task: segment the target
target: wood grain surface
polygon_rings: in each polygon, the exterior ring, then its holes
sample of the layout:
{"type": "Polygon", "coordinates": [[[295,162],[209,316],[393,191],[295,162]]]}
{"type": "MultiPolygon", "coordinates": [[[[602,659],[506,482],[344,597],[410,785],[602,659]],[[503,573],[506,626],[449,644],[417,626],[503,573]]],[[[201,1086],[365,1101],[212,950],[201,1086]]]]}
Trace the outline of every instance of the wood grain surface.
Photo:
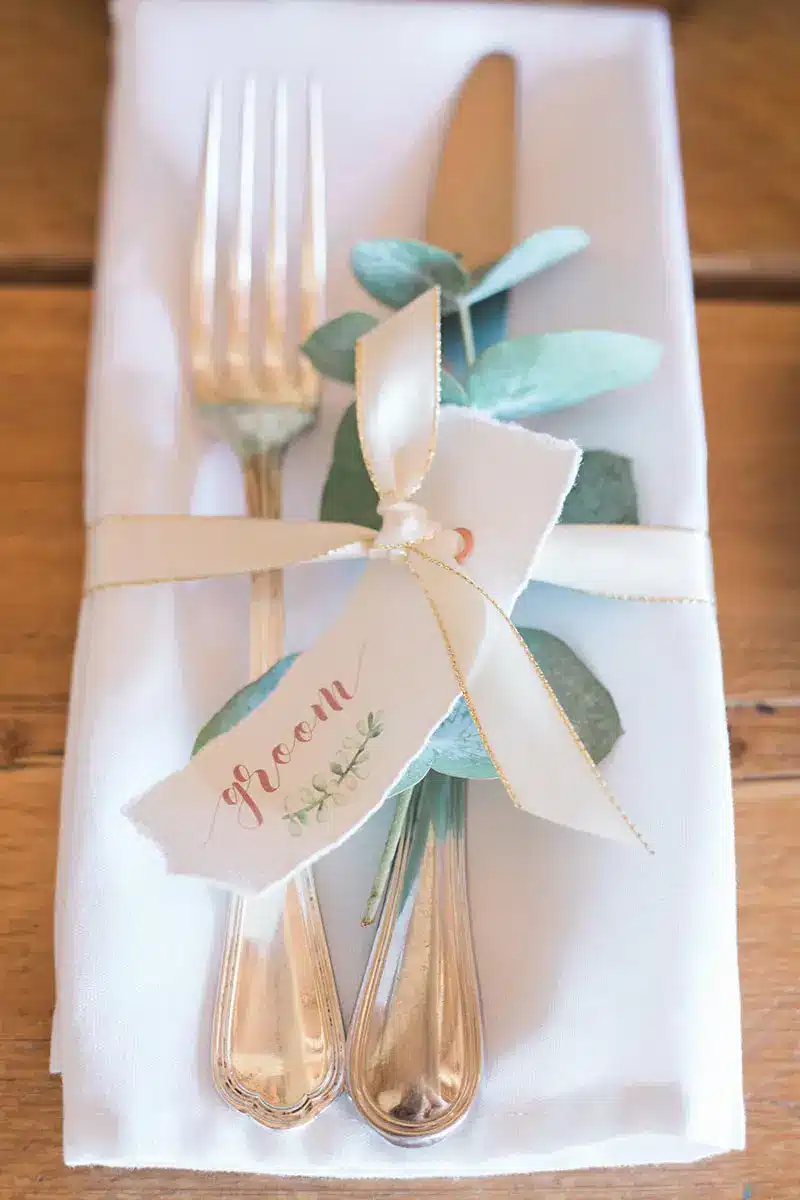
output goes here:
{"type": "MultiPolygon", "coordinates": [[[[89,295],[83,288],[47,286],[89,280],[101,159],[108,44],[105,0],[0,0],[0,435],[4,451],[0,469],[0,1124],[0,1200],[118,1197],[122,1200],[199,1196],[437,1198],[562,1196],[571,1200],[794,1200],[800,1197],[800,509],[796,499],[800,454],[800,305],[706,302],[697,313],[710,454],[709,493],[736,798],[740,933],[748,1151],[694,1166],[402,1186],[307,1182],[160,1172],[66,1171],[60,1160],[60,1084],[47,1073],[47,1044],[52,1003],[52,887],[70,664],[82,571],[81,470],[89,295]]],[[[677,0],[674,36],[690,227],[700,293],[742,298],[780,294],[800,299],[800,0],[677,0]]]]}
{"type": "MultiPolygon", "coordinates": [[[[676,4],[673,25],[683,153],[692,246],[702,275],[709,274],[717,287],[729,274],[741,281],[750,271],[759,276],[762,289],[775,277],[796,284],[800,278],[800,140],[795,133],[800,102],[800,3],[796,0],[689,0],[676,4]]],[[[1,0],[0,17],[0,271],[41,270],[43,262],[68,273],[92,260],[102,152],[104,92],[108,69],[106,0],[1,0]]]]}
{"type": "Polygon", "coordinates": [[[709,501],[727,694],[733,698],[767,699],[800,693],[800,508],[796,496],[800,465],[800,306],[754,306],[723,303],[699,305],[698,322],[709,451],[709,501]]]}
{"type": "Polygon", "coordinates": [[[0,0],[0,263],[29,264],[38,258],[62,265],[92,257],[102,153],[108,46],[106,0],[0,0]]]}
{"type": "Polygon", "coordinates": [[[694,255],[743,253],[755,261],[789,251],[795,271],[800,265],[796,252],[800,249],[800,141],[796,134],[796,119],[800,106],[800,4],[795,0],[696,0],[673,25],[681,135],[691,239],[694,255]]]}

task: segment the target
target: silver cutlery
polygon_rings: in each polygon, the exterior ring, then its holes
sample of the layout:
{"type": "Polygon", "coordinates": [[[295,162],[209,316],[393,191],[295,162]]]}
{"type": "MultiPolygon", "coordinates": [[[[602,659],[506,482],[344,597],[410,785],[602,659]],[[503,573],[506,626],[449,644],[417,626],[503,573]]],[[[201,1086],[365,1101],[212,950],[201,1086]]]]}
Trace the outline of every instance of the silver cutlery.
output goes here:
{"type": "MultiPolygon", "coordinates": [[[[219,246],[223,102],[221,85],[210,96],[201,196],[191,278],[189,342],[192,386],[199,410],[234,447],[242,463],[249,513],[256,517],[279,518],[281,509],[281,466],[286,447],[315,421],[320,398],[318,379],[308,362],[287,345],[288,141],[288,88],[283,80],[276,86],[272,123],[270,235],[263,271],[254,266],[253,239],[256,214],[257,102],[255,82],[246,83],[241,114],[237,221],[223,289],[218,286],[224,259],[219,246]],[[253,292],[260,287],[265,311],[261,321],[253,292]]],[[[232,896],[212,1034],[213,1078],[220,1095],[235,1108],[276,1131],[292,1128],[316,1117],[343,1089],[344,1033],[331,963],[311,870],[303,870],[285,886],[252,901],[232,896]]],[[[322,111],[320,90],[311,84],[307,95],[306,212],[299,277],[299,339],[304,339],[323,319],[326,261],[322,111]]],[[[283,655],[283,584],[281,571],[267,571],[252,577],[249,673],[256,678],[283,655]]]]}
{"type": "MultiPolygon", "coordinates": [[[[348,1040],[348,1086],[357,1110],[384,1138],[403,1145],[424,1145],[445,1135],[463,1120],[477,1096],[482,1070],[482,1033],[479,988],[471,935],[466,874],[464,781],[430,775],[417,788],[394,860],[376,937],[355,1010],[348,1040]]],[[[460,254],[467,269],[485,268],[513,246],[516,157],[516,65],[512,57],[499,53],[487,56],[474,67],[463,87],[447,135],[428,211],[427,241],[460,254]]],[[[464,332],[464,351],[468,363],[476,352],[469,327],[464,332]]]]}
{"type": "Polygon", "coordinates": [[[396,857],[377,934],[356,1007],[348,1047],[348,1087],[357,1110],[384,1138],[401,1145],[429,1144],[453,1130],[466,1115],[476,1095],[482,1071],[482,1036],[477,974],[473,953],[466,884],[465,841],[465,782],[431,773],[417,786],[396,857]]]}

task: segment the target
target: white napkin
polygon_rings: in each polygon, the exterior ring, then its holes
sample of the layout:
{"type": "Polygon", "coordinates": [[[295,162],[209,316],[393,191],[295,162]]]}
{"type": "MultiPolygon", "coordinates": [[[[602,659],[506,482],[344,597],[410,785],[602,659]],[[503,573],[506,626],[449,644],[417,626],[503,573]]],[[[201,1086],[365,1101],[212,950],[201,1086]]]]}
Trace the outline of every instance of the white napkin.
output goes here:
{"type": "MultiPolygon", "coordinates": [[[[718,637],[714,613],[704,607],[606,601],[544,586],[528,589],[516,615],[566,638],[613,691],[627,732],[604,769],[620,802],[656,848],[656,859],[517,813],[493,783],[469,788],[470,895],[485,1014],[487,1071],[481,1098],[463,1131],[426,1150],[392,1148],[359,1122],[345,1098],[297,1134],[273,1134],[228,1109],[213,1091],[209,1063],[209,1033],[226,909],[226,896],[200,883],[167,876],[159,855],[120,814],[125,801],[184,763],[199,725],[247,678],[247,583],[231,580],[103,592],[83,605],[74,674],[59,859],[54,1067],[63,1073],[65,1158],[68,1163],[223,1169],[309,1176],[451,1176],[694,1159],[743,1145],[732,811],[718,637]]],[[[332,314],[365,303],[346,266],[348,248],[359,236],[419,236],[450,102],[473,61],[491,48],[513,51],[521,70],[522,131],[517,200],[519,235],[554,224],[582,225],[593,238],[588,252],[517,290],[512,310],[517,332],[606,327],[661,339],[665,360],[654,382],[553,416],[538,427],[633,456],[645,522],[705,528],[705,453],[667,26],[654,14],[453,3],[251,3],[226,0],[124,0],[117,4],[115,79],[87,430],[87,520],[118,512],[240,513],[244,495],[232,454],[200,433],[183,380],[186,281],[207,88],[217,73],[234,89],[249,71],[266,83],[288,74],[300,128],[302,81],[312,71],[324,85],[328,147],[332,314]]],[[[351,1011],[372,935],[358,924],[388,816],[383,812],[317,869],[318,882],[345,1015],[351,1011]]],[[[291,572],[288,648],[307,646],[343,602],[351,569],[328,564],[291,572]]],[[[314,515],[343,390],[330,390],[320,428],[291,453],[284,493],[289,515],[314,515]]]]}

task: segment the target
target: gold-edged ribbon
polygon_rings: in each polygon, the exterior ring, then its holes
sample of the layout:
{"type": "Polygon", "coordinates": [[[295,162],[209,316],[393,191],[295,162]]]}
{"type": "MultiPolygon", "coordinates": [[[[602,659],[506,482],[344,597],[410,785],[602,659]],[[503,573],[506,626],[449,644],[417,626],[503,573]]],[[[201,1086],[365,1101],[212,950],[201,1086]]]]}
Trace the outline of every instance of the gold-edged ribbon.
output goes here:
{"type": "MultiPolygon", "coordinates": [[[[515,805],[564,824],[621,840],[645,840],[614,798],[541,669],[511,620],[509,612],[460,563],[463,534],[441,527],[414,498],[426,480],[436,452],[440,408],[439,295],[433,290],[374,330],[359,343],[357,395],[358,428],[364,460],[379,498],[380,532],[355,525],[229,517],[146,516],[106,517],[88,530],[86,591],[93,594],[111,588],[251,573],[314,561],[381,556],[403,563],[420,585],[439,629],[458,686],[487,753],[515,805]],[[491,640],[492,669],[465,670],[460,662],[428,567],[455,577],[483,601],[487,638],[491,640]],[[526,741],[537,734],[551,762],[550,796],[530,795],[527,783],[531,750],[526,741]],[[532,715],[530,729],[520,731],[512,717],[514,703],[532,715]],[[600,795],[603,807],[592,807],[600,795]]],[[[704,534],[688,530],[635,526],[559,526],[554,510],[550,529],[531,566],[531,578],[599,595],[646,602],[709,603],[713,600],[708,542],[704,534]]]]}

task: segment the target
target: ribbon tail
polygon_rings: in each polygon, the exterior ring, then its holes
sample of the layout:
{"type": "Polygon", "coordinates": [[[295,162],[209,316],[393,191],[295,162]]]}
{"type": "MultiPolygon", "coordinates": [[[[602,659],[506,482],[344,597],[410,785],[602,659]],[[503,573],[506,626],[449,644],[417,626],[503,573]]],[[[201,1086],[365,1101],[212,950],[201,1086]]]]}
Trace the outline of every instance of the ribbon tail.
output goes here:
{"type": "Polygon", "coordinates": [[[622,599],[656,602],[712,603],[714,598],[710,548],[707,535],[694,530],[633,525],[564,525],[555,525],[541,548],[532,573],[533,579],[593,594],[622,599]]]}
{"type": "Polygon", "coordinates": [[[485,637],[482,651],[471,673],[457,669],[459,685],[484,745],[512,801],[521,809],[559,824],[621,842],[637,842],[649,849],[640,834],[616,801],[562,707],[550,685],[513,624],[501,607],[469,576],[417,549],[414,558],[423,558],[431,567],[462,580],[455,603],[436,585],[434,604],[441,609],[439,625],[446,628],[469,592],[482,601],[485,613],[485,637]]]}
{"type": "Polygon", "coordinates": [[[86,592],[121,586],[184,581],[252,573],[335,557],[363,557],[375,531],[357,525],[235,517],[153,516],[106,517],[88,530],[86,578],[86,592]]]}

